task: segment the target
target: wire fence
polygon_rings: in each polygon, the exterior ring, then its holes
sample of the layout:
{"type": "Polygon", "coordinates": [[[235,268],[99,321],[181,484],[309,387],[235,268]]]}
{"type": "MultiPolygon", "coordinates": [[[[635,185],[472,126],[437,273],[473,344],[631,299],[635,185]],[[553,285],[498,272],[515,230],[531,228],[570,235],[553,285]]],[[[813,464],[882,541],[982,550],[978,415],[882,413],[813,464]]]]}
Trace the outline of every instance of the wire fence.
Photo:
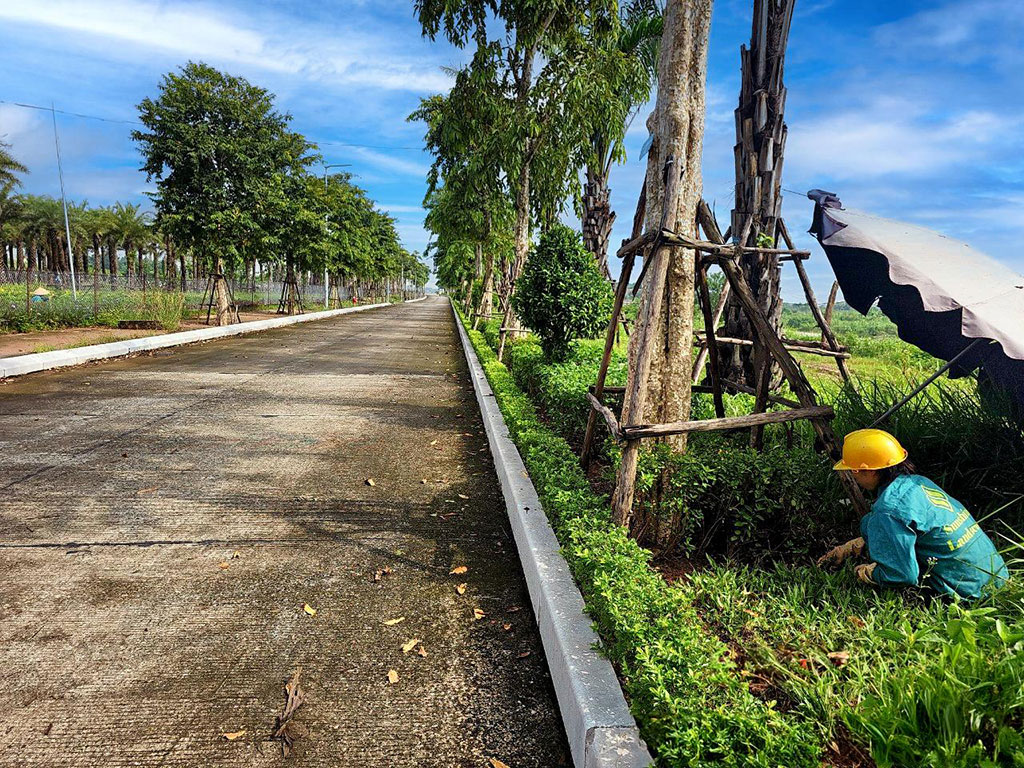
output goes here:
{"type": "MultiPolygon", "coordinates": [[[[0,271],[0,331],[21,331],[94,325],[116,327],[120,325],[146,323],[170,330],[187,323],[206,322],[208,314],[215,317],[216,307],[210,310],[212,286],[209,278],[155,278],[148,273],[77,274],[73,293],[70,273],[60,271],[32,271],[4,269],[0,271]]],[[[328,300],[323,284],[310,281],[303,275],[296,280],[300,299],[299,311],[314,311],[373,300],[395,300],[423,295],[418,289],[398,290],[388,285],[364,286],[332,281],[328,300]]],[[[242,318],[277,312],[287,284],[282,280],[228,279],[234,306],[242,318]]]]}

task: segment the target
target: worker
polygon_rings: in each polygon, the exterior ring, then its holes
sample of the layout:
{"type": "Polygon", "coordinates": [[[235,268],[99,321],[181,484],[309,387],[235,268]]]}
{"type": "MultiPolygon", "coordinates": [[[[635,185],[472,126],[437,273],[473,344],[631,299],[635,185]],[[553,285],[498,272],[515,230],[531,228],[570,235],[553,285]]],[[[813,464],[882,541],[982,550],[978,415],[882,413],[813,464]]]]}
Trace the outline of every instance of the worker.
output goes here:
{"type": "Polygon", "coordinates": [[[856,577],[863,583],[888,587],[920,586],[948,596],[957,595],[963,598],[978,598],[989,583],[999,586],[1009,577],[1005,564],[992,542],[965,507],[930,480],[915,473],[907,452],[892,434],[876,429],[862,429],[849,433],[844,440],[842,459],[834,465],[835,470],[848,471],[861,488],[877,495],[871,509],[860,521],[861,536],[835,548],[818,560],[819,565],[841,565],[847,558],[864,556],[869,562],[855,566],[856,577]]]}

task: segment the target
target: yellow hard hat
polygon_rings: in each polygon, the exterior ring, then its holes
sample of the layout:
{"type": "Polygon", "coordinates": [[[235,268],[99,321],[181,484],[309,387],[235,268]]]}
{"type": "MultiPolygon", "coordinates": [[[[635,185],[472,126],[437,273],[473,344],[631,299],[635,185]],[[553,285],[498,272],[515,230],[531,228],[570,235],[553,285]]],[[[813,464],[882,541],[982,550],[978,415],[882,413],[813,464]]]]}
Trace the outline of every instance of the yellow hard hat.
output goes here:
{"type": "Polygon", "coordinates": [[[842,459],[833,466],[834,470],[877,470],[897,465],[906,460],[908,453],[900,444],[894,436],[885,431],[877,429],[860,429],[846,435],[843,446],[842,459]]]}

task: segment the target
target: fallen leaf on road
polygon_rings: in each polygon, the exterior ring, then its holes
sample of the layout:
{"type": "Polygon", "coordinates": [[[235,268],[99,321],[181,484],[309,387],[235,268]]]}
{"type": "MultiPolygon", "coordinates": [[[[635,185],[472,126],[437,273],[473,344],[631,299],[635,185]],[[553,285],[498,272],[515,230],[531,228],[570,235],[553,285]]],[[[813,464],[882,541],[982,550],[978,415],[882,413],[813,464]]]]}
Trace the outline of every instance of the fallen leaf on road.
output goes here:
{"type": "Polygon", "coordinates": [[[389,575],[393,573],[393,569],[386,566],[374,572],[373,582],[380,582],[385,575],[389,575]]]}
{"type": "Polygon", "coordinates": [[[218,564],[218,568],[222,570],[227,570],[230,566],[228,562],[221,562],[219,563],[218,564]]]}
{"type": "Polygon", "coordinates": [[[392,668],[388,673],[388,680],[390,684],[394,684],[398,682],[399,678],[398,672],[392,668]]]}
{"type": "Polygon", "coordinates": [[[428,483],[427,479],[421,479],[421,484],[426,484],[428,483]]]}
{"type": "Polygon", "coordinates": [[[424,647],[421,644],[417,651],[417,654],[422,657],[426,657],[428,654],[424,647]]]}
{"type": "Polygon", "coordinates": [[[467,587],[467,583],[463,583],[456,586],[456,592],[460,595],[465,594],[467,587]]]}
{"type": "Polygon", "coordinates": [[[476,620],[480,620],[486,616],[485,612],[479,608],[475,608],[473,612],[474,618],[476,620]]]}
{"type": "Polygon", "coordinates": [[[518,654],[518,658],[523,659],[528,657],[531,655],[531,651],[526,651],[518,654]]]}
{"type": "Polygon", "coordinates": [[[418,638],[415,638],[408,641],[402,645],[402,653],[408,653],[413,650],[414,647],[422,641],[418,638]]]}
{"type": "Polygon", "coordinates": [[[433,445],[437,444],[438,440],[436,439],[432,441],[431,441],[429,445],[433,446],[433,445]]]}
{"type": "Polygon", "coordinates": [[[232,741],[242,737],[246,734],[246,730],[242,730],[234,732],[226,733],[222,734],[225,739],[232,741]]]}
{"type": "Polygon", "coordinates": [[[507,609],[508,612],[517,612],[521,610],[521,606],[512,606],[507,609]]]}
{"type": "Polygon", "coordinates": [[[373,478],[369,478],[366,480],[366,484],[371,487],[376,485],[376,484],[373,478]]]}
{"type": "Polygon", "coordinates": [[[512,624],[510,623],[504,623],[502,628],[506,631],[510,631],[512,628],[512,624]]]}
{"type": "Polygon", "coordinates": [[[491,768],[511,768],[507,764],[501,761],[496,758],[489,758],[489,763],[490,761],[491,768]]]}
{"type": "Polygon", "coordinates": [[[450,571],[450,574],[463,574],[468,571],[468,567],[463,565],[464,566],[458,566],[454,568],[450,571]]]}
{"type": "Polygon", "coordinates": [[[231,555],[229,556],[228,560],[238,559],[242,556],[241,555],[239,551],[233,551],[231,555]]]}
{"type": "Polygon", "coordinates": [[[831,652],[827,654],[828,658],[836,666],[842,666],[848,663],[850,656],[849,652],[841,651],[839,652],[831,652]]]}
{"type": "Polygon", "coordinates": [[[311,606],[307,603],[303,603],[303,611],[310,616],[314,616],[317,614],[317,610],[311,606]]]}
{"type": "Polygon", "coordinates": [[[469,498],[467,495],[459,493],[460,494],[457,494],[459,498],[466,500],[470,499],[469,498]]]}
{"type": "Polygon", "coordinates": [[[393,626],[405,620],[404,616],[384,621],[383,624],[387,626],[393,626]]]}
{"type": "Polygon", "coordinates": [[[142,489],[137,492],[139,495],[151,493],[159,489],[156,487],[150,487],[148,488],[142,489]]]}

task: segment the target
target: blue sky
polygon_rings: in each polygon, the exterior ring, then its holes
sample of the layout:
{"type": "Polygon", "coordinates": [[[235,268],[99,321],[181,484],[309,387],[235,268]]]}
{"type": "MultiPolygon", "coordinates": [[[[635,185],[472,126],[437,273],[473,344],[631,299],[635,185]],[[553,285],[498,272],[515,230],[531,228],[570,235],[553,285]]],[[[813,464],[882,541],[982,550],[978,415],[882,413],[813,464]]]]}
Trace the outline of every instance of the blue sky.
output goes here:
{"type": "MultiPolygon", "coordinates": [[[[31,169],[24,188],[34,193],[58,193],[49,114],[10,105],[21,101],[121,121],[133,121],[137,102],[155,92],[160,75],[194,58],[243,76],[277,94],[279,107],[294,116],[293,126],[319,144],[328,163],[347,163],[383,209],[395,216],[406,247],[421,251],[426,244],[421,204],[429,158],[421,149],[422,127],[404,121],[422,97],[446,88],[450,77],[440,68],[462,63],[465,53],[421,38],[409,0],[233,2],[228,0],[0,0],[0,102],[0,134],[31,169]]],[[[783,186],[800,193],[815,186],[837,192],[848,206],[919,223],[967,241],[1024,273],[1024,80],[1024,17],[1019,0],[876,1],[798,0],[786,68],[789,137],[783,186]]],[[[705,195],[726,221],[732,198],[733,110],[738,89],[738,46],[749,37],[751,0],[717,0],[713,19],[704,164],[705,195]]],[[[145,201],[146,184],[127,124],[58,115],[68,196],[103,204],[119,200],[145,201]]],[[[627,138],[628,163],[612,170],[613,205],[619,213],[613,243],[626,236],[643,172],[644,111],[627,138]]],[[[811,204],[800,194],[786,193],[784,211],[791,231],[807,246],[811,204]]],[[[807,265],[820,295],[832,281],[822,255],[807,265]]],[[[799,298],[791,276],[783,284],[787,299],[799,298]]]]}

